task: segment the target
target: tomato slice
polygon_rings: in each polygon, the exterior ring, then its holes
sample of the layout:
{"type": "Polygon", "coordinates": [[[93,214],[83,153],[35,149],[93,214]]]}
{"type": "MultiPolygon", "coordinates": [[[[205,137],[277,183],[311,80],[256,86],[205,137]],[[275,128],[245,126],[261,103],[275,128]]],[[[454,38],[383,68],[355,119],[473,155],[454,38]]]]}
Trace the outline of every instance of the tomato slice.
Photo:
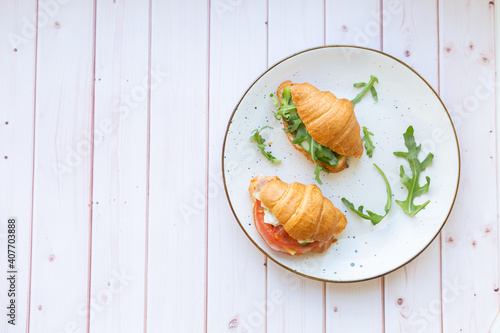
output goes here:
{"type": "Polygon", "coordinates": [[[269,247],[274,250],[280,252],[290,255],[299,254],[303,254],[322,244],[317,241],[303,246],[295,239],[288,235],[283,226],[274,226],[264,222],[264,210],[259,200],[255,201],[253,214],[256,227],[257,230],[269,247]]]}

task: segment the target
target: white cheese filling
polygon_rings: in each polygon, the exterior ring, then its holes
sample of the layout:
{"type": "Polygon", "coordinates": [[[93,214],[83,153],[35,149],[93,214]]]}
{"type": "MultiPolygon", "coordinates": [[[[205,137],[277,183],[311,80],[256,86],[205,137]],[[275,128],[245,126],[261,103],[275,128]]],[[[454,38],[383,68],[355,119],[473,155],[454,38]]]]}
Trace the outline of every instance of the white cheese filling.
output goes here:
{"type": "Polygon", "coordinates": [[[276,227],[280,225],[280,223],[277,219],[268,209],[263,206],[264,212],[264,222],[268,224],[272,225],[276,227]]]}
{"type": "MultiPolygon", "coordinates": [[[[276,227],[280,225],[281,224],[277,219],[270,211],[267,207],[264,206],[262,202],[261,201],[261,205],[263,209],[264,213],[264,222],[268,224],[272,225],[276,227]]],[[[299,243],[303,245],[314,242],[314,240],[312,239],[306,239],[304,240],[297,240],[299,243]]],[[[260,191],[255,191],[252,195],[258,200],[260,200],[260,191]]]]}
{"type": "MultiPolygon", "coordinates": [[[[271,225],[275,226],[275,227],[280,225],[280,223],[275,216],[271,213],[269,209],[262,204],[262,202],[261,201],[261,205],[263,209],[264,213],[264,222],[271,225]]],[[[253,195],[258,200],[260,200],[260,191],[255,191],[253,195]]]]}
{"type": "Polygon", "coordinates": [[[254,197],[258,200],[260,200],[260,191],[255,191],[253,194],[254,197]]]}

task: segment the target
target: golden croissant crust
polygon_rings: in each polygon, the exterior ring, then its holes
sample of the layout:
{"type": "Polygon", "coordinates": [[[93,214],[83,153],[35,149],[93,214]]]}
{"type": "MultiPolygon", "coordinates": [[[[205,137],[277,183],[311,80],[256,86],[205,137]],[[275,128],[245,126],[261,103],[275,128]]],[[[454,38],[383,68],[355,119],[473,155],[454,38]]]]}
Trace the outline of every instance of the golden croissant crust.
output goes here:
{"type": "Polygon", "coordinates": [[[305,185],[298,183],[287,184],[276,177],[276,178],[266,184],[261,190],[259,196],[262,203],[276,218],[283,226],[286,232],[293,238],[297,240],[312,240],[320,242],[325,242],[333,239],[334,235],[341,233],[346,227],[347,221],[343,213],[333,205],[331,201],[323,196],[320,189],[315,185],[305,185]]]}
{"type": "Polygon", "coordinates": [[[283,88],[290,87],[293,102],[296,104],[298,114],[312,137],[315,141],[339,154],[361,158],[363,151],[363,146],[360,133],[360,126],[355,116],[353,103],[346,99],[339,99],[332,93],[328,91],[321,91],[309,83],[304,83],[294,84],[289,81],[284,81],[278,88],[277,93],[280,100],[283,88]]]}

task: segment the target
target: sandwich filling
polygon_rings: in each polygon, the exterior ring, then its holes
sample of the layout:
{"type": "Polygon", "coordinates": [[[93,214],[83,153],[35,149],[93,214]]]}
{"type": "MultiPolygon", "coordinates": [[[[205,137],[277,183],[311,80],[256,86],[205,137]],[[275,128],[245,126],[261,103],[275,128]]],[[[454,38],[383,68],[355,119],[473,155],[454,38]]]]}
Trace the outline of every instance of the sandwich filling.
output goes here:
{"type": "Polygon", "coordinates": [[[298,114],[296,106],[292,99],[291,89],[288,86],[283,89],[281,101],[278,101],[274,95],[270,95],[274,98],[274,103],[277,108],[277,112],[274,113],[276,120],[282,118],[288,125],[285,131],[289,132],[293,135],[294,139],[291,143],[300,145],[305,152],[311,156],[312,160],[316,163],[315,174],[315,178],[318,183],[323,184],[319,178],[320,170],[329,173],[327,169],[318,164],[318,161],[336,168],[338,164],[338,160],[343,156],[320,144],[312,138],[298,114]]]}
{"type": "Polygon", "coordinates": [[[306,242],[301,244],[298,240],[293,239],[285,230],[281,223],[276,226],[264,222],[264,209],[261,204],[260,200],[255,200],[253,215],[257,230],[269,247],[276,251],[291,255],[307,253],[314,248],[322,244],[314,240],[311,244],[306,242]]]}
{"type": "Polygon", "coordinates": [[[264,216],[263,218],[263,222],[271,225],[275,227],[277,227],[282,224],[278,221],[278,220],[266,206],[260,202],[260,189],[261,188],[267,183],[267,181],[264,176],[259,176],[259,181],[260,188],[253,193],[254,198],[258,200],[259,201],[263,211],[264,216]]]}
{"type": "MultiPolygon", "coordinates": [[[[266,206],[261,203],[262,211],[263,209],[264,219],[264,223],[270,224],[271,225],[275,227],[276,227],[282,224],[278,221],[278,220],[271,212],[266,206]]],[[[254,191],[254,196],[260,203],[260,199],[259,196],[260,191],[256,191],[255,193],[254,191]]]]}
{"type": "Polygon", "coordinates": [[[293,238],[287,233],[282,225],[267,207],[262,204],[259,197],[260,191],[268,181],[263,176],[259,176],[258,179],[259,185],[253,193],[255,199],[253,214],[257,230],[269,247],[276,251],[291,255],[300,254],[304,254],[323,244],[312,239],[302,240],[297,240],[293,238]]]}

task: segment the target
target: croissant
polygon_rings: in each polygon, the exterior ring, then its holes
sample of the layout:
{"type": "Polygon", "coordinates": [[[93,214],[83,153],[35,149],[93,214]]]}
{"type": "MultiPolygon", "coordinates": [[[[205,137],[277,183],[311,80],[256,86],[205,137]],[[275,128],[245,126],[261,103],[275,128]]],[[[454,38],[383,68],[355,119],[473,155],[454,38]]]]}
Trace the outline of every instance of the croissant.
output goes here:
{"type": "Polygon", "coordinates": [[[258,231],[266,242],[273,250],[293,255],[306,253],[310,251],[320,253],[326,251],[335,240],[334,236],[340,233],[346,228],[347,220],[343,213],[333,205],[331,201],[323,196],[321,190],[315,185],[306,185],[298,183],[287,184],[276,177],[268,177],[258,176],[251,180],[249,189],[253,202],[254,219],[258,231]]]}
{"type": "MultiPolygon", "coordinates": [[[[285,81],[278,86],[277,93],[278,97],[281,101],[283,89],[289,87],[291,92],[292,100],[296,105],[298,114],[312,138],[320,144],[330,149],[337,154],[342,155],[338,160],[338,165],[334,167],[318,161],[319,164],[331,172],[338,172],[347,167],[347,157],[352,156],[358,158],[362,156],[363,150],[363,146],[360,133],[360,126],[354,113],[354,106],[348,99],[339,99],[332,93],[328,91],[321,91],[309,83],[294,84],[290,81],[285,81]]],[[[302,149],[301,145],[294,144],[295,147],[311,160],[311,156],[302,149]]],[[[291,131],[286,131],[290,141],[293,141],[294,135],[291,131]]],[[[285,128],[288,128],[289,124],[283,119],[285,128]]]]}

